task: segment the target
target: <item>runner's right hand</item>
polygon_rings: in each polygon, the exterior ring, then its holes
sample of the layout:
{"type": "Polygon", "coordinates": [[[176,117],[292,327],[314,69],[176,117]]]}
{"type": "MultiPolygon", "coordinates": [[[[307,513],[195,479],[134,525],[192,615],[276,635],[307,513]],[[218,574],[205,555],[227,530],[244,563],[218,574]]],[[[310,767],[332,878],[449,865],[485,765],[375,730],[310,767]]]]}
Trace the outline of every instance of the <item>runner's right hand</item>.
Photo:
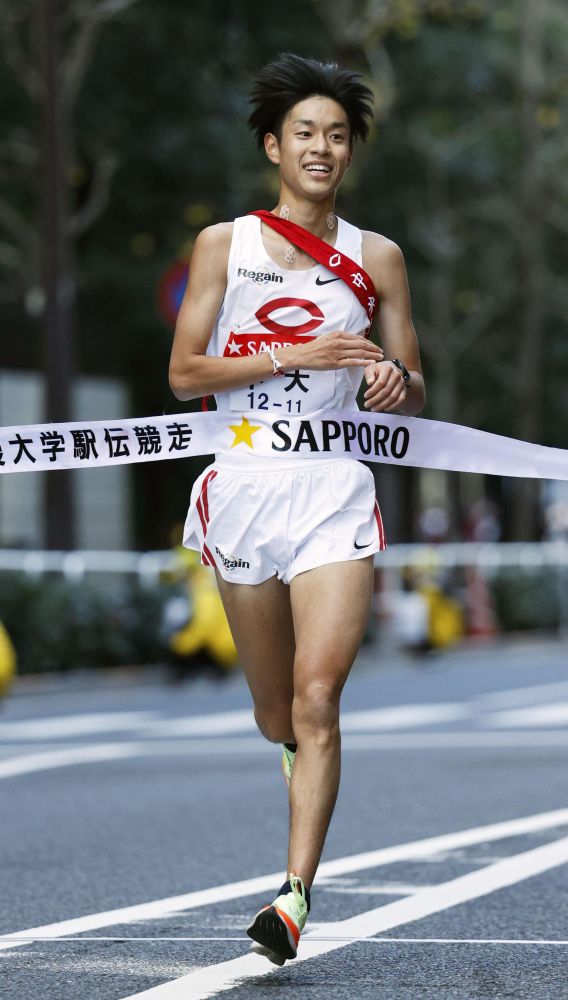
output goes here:
{"type": "Polygon", "coordinates": [[[364,366],[384,359],[384,352],[380,347],[363,336],[342,331],[337,331],[318,336],[308,343],[283,349],[276,354],[286,370],[291,367],[307,370],[334,370],[347,367],[364,366]]]}

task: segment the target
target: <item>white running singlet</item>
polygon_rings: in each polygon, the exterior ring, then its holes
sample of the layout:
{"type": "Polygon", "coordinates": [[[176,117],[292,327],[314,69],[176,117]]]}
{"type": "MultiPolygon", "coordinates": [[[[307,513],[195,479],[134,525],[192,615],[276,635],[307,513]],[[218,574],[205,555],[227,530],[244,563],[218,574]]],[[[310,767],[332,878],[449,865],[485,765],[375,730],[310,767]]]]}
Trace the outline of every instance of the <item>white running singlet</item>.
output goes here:
{"type": "MultiPolygon", "coordinates": [[[[298,574],[327,563],[369,557],[387,546],[372,473],[364,464],[351,458],[313,459],[257,457],[251,449],[220,453],[194,484],[184,531],[184,545],[201,551],[203,564],[215,567],[227,581],[256,585],[274,575],[287,584],[298,574]]],[[[301,343],[330,332],[345,331],[364,337],[368,330],[368,315],[351,289],[321,264],[298,271],[279,267],[266,252],[258,216],[236,218],[229,254],[226,294],[206,353],[211,356],[242,357],[301,343]]],[[[357,409],[356,395],[363,376],[363,366],[330,371],[299,370],[215,395],[218,411],[244,415],[249,410],[304,417],[326,410],[357,409]]],[[[338,218],[336,249],[362,265],[362,232],[357,228],[338,218]]]]}
{"type": "MultiPolygon", "coordinates": [[[[247,356],[265,351],[270,344],[274,349],[304,343],[329,332],[344,331],[365,336],[369,326],[367,314],[357,298],[344,282],[321,264],[297,271],[279,267],[269,256],[263,242],[260,218],[246,215],[235,220],[228,265],[226,294],[207,351],[212,356],[247,356]]],[[[334,371],[290,371],[279,377],[270,376],[250,386],[214,394],[218,410],[246,414],[246,410],[267,410],[281,415],[306,416],[325,410],[357,409],[356,397],[363,375],[363,367],[351,367],[334,371]]],[[[339,217],[335,248],[362,264],[362,232],[339,217]]],[[[217,460],[243,468],[243,459],[259,467],[259,460],[252,455],[217,456],[217,460]]],[[[279,459],[279,467],[283,469],[286,459],[279,459]]]]}

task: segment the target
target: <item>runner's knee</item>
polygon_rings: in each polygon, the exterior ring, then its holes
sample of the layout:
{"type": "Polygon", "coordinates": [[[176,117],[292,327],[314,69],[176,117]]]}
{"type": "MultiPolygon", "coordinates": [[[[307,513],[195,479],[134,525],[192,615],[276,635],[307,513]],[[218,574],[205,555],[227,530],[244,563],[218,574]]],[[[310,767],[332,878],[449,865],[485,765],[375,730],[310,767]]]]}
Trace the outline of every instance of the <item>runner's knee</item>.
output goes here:
{"type": "Polygon", "coordinates": [[[317,679],[302,685],[296,689],[292,709],[292,722],[296,739],[300,741],[303,733],[326,739],[337,734],[339,727],[339,707],[341,690],[343,686],[334,679],[317,679]]]}
{"type": "Polygon", "coordinates": [[[261,733],[268,741],[276,743],[292,742],[294,738],[292,726],[290,705],[274,706],[262,709],[255,707],[254,711],[255,721],[261,733]]]}

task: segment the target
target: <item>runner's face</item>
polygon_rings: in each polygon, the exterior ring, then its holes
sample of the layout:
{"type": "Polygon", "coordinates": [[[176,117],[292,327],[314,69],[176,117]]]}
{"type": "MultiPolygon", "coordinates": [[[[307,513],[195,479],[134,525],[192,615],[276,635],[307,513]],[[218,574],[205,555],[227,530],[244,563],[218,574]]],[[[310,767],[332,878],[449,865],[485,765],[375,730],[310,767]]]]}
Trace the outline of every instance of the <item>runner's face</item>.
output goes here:
{"type": "Polygon", "coordinates": [[[280,143],[275,135],[267,135],[265,141],[266,150],[270,160],[279,165],[282,182],[291,190],[312,200],[323,200],[330,197],[339,185],[351,160],[350,133],[347,115],[341,105],[327,97],[314,96],[298,103],[290,110],[283,123],[280,143]]]}

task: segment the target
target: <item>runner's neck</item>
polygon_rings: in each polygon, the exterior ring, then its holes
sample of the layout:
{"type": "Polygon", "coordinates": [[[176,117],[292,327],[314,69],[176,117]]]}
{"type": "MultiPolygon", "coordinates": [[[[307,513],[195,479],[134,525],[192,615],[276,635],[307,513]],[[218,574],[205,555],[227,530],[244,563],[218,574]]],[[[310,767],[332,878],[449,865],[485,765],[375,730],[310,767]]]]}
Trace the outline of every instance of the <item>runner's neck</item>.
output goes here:
{"type": "Polygon", "coordinates": [[[304,200],[297,199],[282,190],[278,203],[275,208],[270,211],[279,218],[282,205],[289,205],[289,220],[300,226],[327,243],[333,244],[336,234],[336,228],[330,231],[326,219],[329,212],[334,212],[334,199],[330,199],[320,203],[308,202],[304,200]]]}

